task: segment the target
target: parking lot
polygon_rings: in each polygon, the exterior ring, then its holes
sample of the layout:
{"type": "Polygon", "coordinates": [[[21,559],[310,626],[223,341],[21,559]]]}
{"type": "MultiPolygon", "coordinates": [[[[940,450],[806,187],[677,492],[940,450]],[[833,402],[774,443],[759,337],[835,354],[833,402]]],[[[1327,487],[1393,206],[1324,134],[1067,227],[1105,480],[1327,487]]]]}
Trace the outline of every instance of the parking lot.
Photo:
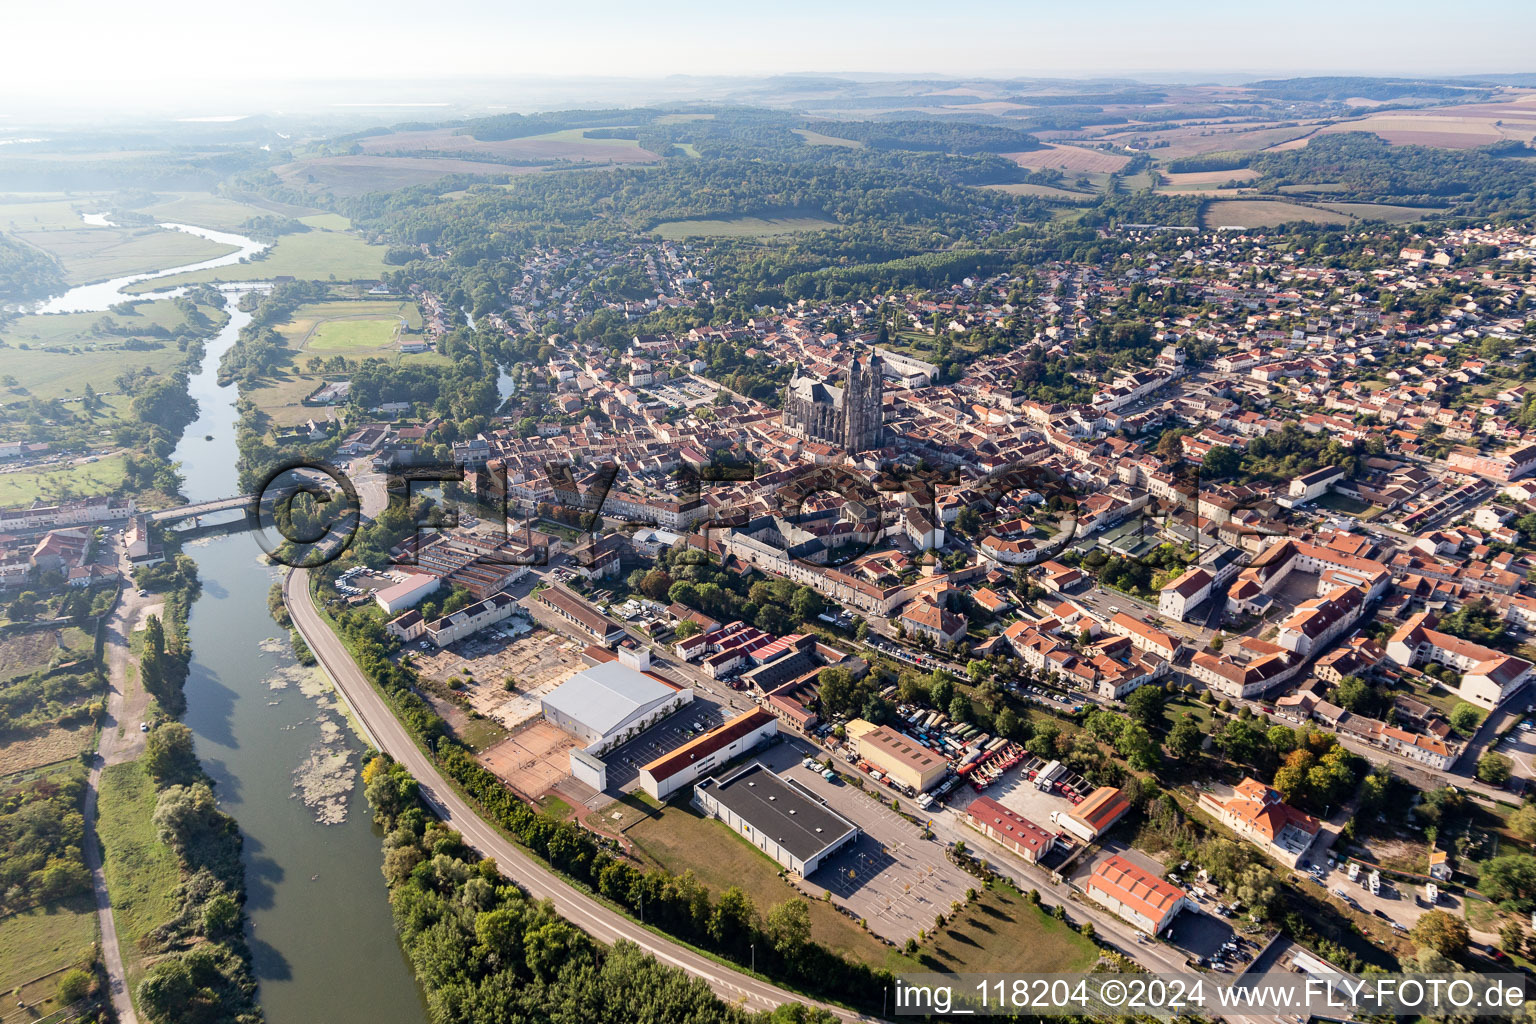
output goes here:
{"type": "Polygon", "coordinates": [[[800,885],[818,898],[824,889],[866,922],[872,932],[899,944],[932,926],[937,913],[950,914],[952,902],[964,902],[966,890],[977,884],[975,879],[948,862],[942,842],[922,839],[919,829],[885,805],[880,804],[845,781],[827,782],[820,774],[801,766],[807,749],[798,743],[783,743],[770,749],[762,760],[786,778],[791,779],[858,826],[864,834],[835,855],[800,885]]]}
{"type": "Polygon", "coordinates": [[[696,694],[695,700],[648,730],[605,755],[603,759],[607,766],[608,793],[620,794],[630,791],[637,783],[640,767],[675,749],[704,732],[723,724],[728,715],[712,698],[696,694]]]}
{"type": "MultiPolygon", "coordinates": [[[[1067,812],[1073,805],[1069,800],[1058,794],[1042,791],[1026,776],[1025,769],[1022,765],[1004,774],[985,794],[1039,826],[1053,832],[1061,831],[1050,822],[1052,812],[1067,812]]],[[[951,800],[951,805],[962,812],[977,796],[969,786],[960,786],[951,800]]]]}

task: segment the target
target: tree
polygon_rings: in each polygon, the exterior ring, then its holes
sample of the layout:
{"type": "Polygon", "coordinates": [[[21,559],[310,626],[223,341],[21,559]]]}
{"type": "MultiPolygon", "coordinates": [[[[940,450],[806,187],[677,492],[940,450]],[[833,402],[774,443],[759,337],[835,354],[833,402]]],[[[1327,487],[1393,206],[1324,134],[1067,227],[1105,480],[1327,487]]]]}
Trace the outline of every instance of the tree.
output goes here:
{"type": "Polygon", "coordinates": [[[1334,693],[1334,702],[1350,711],[1359,713],[1365,710],[1375,699],[1374,691],[1362,678],[1348,674],[1341,679],[1334,693]]]}
{"type": "Polygon", "coordinates": [[[232,931],[239,922],[240,912],[239,904],[227,893],[221,892],[210,898],[204,906],[203,919],[204,933],[211,938],[216,938],[232,931]]]}
{"type": "Polygon", "coordinates": [[[1507,821],[1507,826],[1516,837],[1528,842],[1536,842],[1536,805],[1530,804],[1524,804],[1510,815],[1507,821]]]}
{"type": "Polygon", "coordinates": [[[851,711],[854,694],[854,683],[852,675],[847,669],[833,667],[824,669],[820,673],[818,679],[818,693],[824,714],[828,716],[851,711]]]}
{"type": "Polygon", "coordinates": [[[1241,468],[1242,456],[1230,446],[1216,445],[1209,450],[1203,458],[1201,464],[1201,477],[1207,479],[1220,479],[1234,475],[1241,468]]]}
{"type": "Polygon", "coordinates": [[[189,727],[179,722],[165,722],[152,729],[146,739],[145,768],[160,787],[175,784],[185,784],[195,781],[202,773],[194,748],[193,734],[189,727]]]}
{"type": "Polygon", "coordinates": [[[769,911],[766,921],[766,931],[775,950],[786,959],[795,958],[810,940],[811,923],[808,903],[801,899],[793,899],[777,905],[769,911]]]}
{"type": "Polygon", "coordinates": [[[811,622],[824,611],[825,606],[821,595],[816,591],[808,587],[802,587],[795,592],[790,605],[791,610],[799,623],[807,623],[811,622]]]}
{"type": "Polygon", "coordinates": [[[752,899],[740,887],[731,886],[724,891],[717,901],[708,923],[708,933],[718,946],[740,953],[744,952],[758,931],[758,915],[752,899]]]}
{"type": "Polygon", "coordinates": [[[1470,938],[1468,928],[1462,919],[1440,910],[1430,910],[1424,914],[1412,928],[1410,935],[1418,946],[1428,948],[1448,958],[1457,959],[1465,955],[1470,938]]]}
{"type": "Polygon", "coordinates": [[[1192,715],[1184,714],[1178,721],[1168,735],[1167,746],[1172,755],[1181,761],[1187,761],[1197,756],[1204,742],[1204,733],[1192,715]]]}
{"type": "Polygon", "coordinates": [[[1504,924],[1500,931],[1500,948],[1509,954],[1522,955],[1525,948],[1526,932],[1518,921],[1509,921],[1504,924]]]}
{"type": "Polygon", "coordinates": [[[956,693],[950,703],[948,710],[949,717],[956,722],[969,722],[972,716],[973,710],[970,700],[962,694],[956,693]]]}
{"type": "Polygon", "coordinates": [[[640,582],[639,590],[647,597],[658,602],[668,599],[669,590],[673,583],[673,579],[662,569],[652,569],[644,575],[640,582]]]}
{"type": "Polygon", "coordinates": [[[1511,760],[1504,755],[1490,751],[1482,756],[1477,763],[1476,770],[1477,778],[1483,782],[1495,786],[1502,786],[1511,777],[1513,766],[1511,760]]]}
{"type": "Polygon", "coordinates": [[[1448,718],[1450,725],[1459,733],[1466,736],[1472,735],[1481,723],[1484,713],[1470,703],[1460,702],[1453,707],[1448,718]]]}
{"type": "Polygon", "coordinates": [[[1167,693],[1158,685],[1143,685],[1134,690],[1126,699],[1126,707],[1132,718],[1147,729],[1159,728],[1163,723],[1164,708],[1167,693]]]}
{"type": "Polygon", "coordinates": [[[92,984],[92,976],[80,968],[73,968],[62,975],[59,980],[57,988],[58,1000],[61,1006],[67,1006],[84,998],[90,991],[92,984]]]}
{"type": "Polygon", "coordinates": [[[1116,744],[1117,751],[1126,758],[1129,765],[1134,771],[1150,771],[1158,764],[1157,747],[1146,727],[1137,722],[1129,722],[1122,730],[1116,744]]]}
{"type": "Polygon", "coordinates": [[[1484,864],[1479,877],[1479,886],[1486,895],[1499,902],[1506,910],[1528,912],[1536,905],[1536,856],[1523,853],[1512,853],[1499,856],[1484,864]]]}

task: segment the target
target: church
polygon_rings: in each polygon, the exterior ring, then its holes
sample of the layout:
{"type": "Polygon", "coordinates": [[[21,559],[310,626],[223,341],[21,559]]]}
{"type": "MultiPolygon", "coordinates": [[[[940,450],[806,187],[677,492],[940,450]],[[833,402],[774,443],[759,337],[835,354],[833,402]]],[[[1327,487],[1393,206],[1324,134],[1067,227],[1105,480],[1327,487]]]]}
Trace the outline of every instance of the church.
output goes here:
{"type": "Polygon", "coordinates": [[[786,389],[783,422],[789,432],[802,439],[820,441],[838,446],[850,454],[881,447],[883,431],[883,412],[882,399],[884,366],[877,351],[864,356],[856,355],[850,363],[845,387],[838,387],[810,377],[802,377],[796,368],[786,389]]]}

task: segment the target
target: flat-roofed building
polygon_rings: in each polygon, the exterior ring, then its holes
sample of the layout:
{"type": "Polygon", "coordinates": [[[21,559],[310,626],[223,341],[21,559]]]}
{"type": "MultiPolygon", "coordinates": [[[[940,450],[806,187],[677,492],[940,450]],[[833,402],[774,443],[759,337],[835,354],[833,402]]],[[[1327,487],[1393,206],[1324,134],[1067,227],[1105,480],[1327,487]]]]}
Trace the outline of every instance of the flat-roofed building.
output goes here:
{"type": "Polygon", "coordinates": [[[858,837],[859,828],[805,790],[777,776],[761,762],[755,762],[724,778],[705,778],[694,785],[693,803],[702,811],[722,821],[783,866],[805,878],[814,873],[829,856],[858,837]]]}
{"type": "Polygon", "coordinates": [[[654,799],[665,800],[675,792],[776,735],[778,730],[778,719],[768,711],[756,708],[732,719],[643,766],[639,774],[642,787],[654,799]]]}
{"type": "Polygon", "coordinates": [[[1054,835],[989,797],[980,796],[967,807],[967,824],[1018,855],[1029,863],[1034,864],[1051,851],[1057,839],[1054,835]]]}
{"type": "Polygon", "coordinates": [[[385,612],[392,614],[413,606],[438,589],[441,584],[440,578],[424,573],[411,573],[402,581],[374,593],[374,599],[385,612]]]}
{"type": "Polygon", "coordinates": [[[899,783],[917,792],[925,791],[941,781],[946,771],[947,763],[945,758],[898,732],[862,719],[855,719],[846,725],[846,733],[853,743],[856,754],[899,783]]]}
{"type": "Polygon", "coordinates": [[[1191,905],[1186,892],[1125,858],[1117,855],[1103,860],[1095,866],[1086,886],[1087,895],[1150,936],[1160,934],[1181,909],[1191,905]]]}

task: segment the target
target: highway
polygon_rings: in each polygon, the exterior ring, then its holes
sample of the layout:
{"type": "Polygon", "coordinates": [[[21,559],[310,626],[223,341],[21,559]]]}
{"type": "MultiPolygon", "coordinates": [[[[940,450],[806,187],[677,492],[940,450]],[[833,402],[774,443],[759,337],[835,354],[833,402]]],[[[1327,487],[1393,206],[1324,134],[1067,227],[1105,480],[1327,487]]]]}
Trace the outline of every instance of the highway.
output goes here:
{"type": "MultiPolygon", "coordinates": [[[[518,848],[487,823],[448,784],[429,757],[419,749],[312,604],[309,592],[309,572],[296,568],[284,579],[284,598],[296,627],[365,731],[381,749],[403,764],[419,782],[422,797],[435,814],[462,834],[466,842],[480,854],[494,859],[503,873],[523,887],[533,899],[549,899],[561,915],[600,941],[630,940],[658,960],[704,980],[720,998],[752,1010],[768,1010],[785,1003],[813,1002],[786,990],[741,973],[660,936],[570,886],[553,871],[518,848]]],[[[839,1007],[817,1004],[851,1022],[876,1020],[839,1007]]]]}

